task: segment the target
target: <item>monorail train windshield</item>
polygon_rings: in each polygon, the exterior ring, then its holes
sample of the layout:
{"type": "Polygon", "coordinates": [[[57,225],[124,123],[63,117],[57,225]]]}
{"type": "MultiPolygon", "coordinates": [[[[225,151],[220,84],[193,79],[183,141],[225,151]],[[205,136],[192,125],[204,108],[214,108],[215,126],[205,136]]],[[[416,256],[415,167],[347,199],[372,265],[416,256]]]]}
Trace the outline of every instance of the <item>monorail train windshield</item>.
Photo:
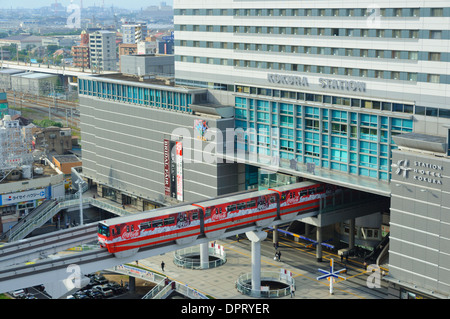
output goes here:
{"type": "Polygon", "coordinates": [[[109,227],[101,223],[99,223],[98,226],[98,232],[101,236],[102,235],[106,237],[109,237],[110,234],[109,227]]]}

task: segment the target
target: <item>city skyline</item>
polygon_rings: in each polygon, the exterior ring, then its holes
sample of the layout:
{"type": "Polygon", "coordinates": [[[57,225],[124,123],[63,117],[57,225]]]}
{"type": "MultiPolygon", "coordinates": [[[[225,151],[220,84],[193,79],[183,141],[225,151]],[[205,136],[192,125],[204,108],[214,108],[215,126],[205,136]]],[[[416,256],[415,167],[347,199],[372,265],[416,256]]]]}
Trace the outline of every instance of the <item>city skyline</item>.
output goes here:
{"type": "MultiPolygon", "coordinates": [[[[125,7],[131,9],[138,9],[156,5],[159,6],[161,2],[166,2],[166,4],[171,6],[173,5],[172,0],[165,1],[157,0],[133,0],[126,3],[126,6],[123,6],[123,1],[119,0],[83,0],[83,7],[98,6],[112,7],[110,6],[119,7],[125,7]]],[[[54,0],[36,1],[32,0],[24,0],[19,3],[14,3],[9,0],[0,0],[0,8],[10,8],[14,9],[19,8],[37,8],[51,5],[56,2],[54,0]]],[[[76,4],[80,4],[80,0],[56,0],[56,1],[64,6],[68,6],[72,2],[76,4]]]]}

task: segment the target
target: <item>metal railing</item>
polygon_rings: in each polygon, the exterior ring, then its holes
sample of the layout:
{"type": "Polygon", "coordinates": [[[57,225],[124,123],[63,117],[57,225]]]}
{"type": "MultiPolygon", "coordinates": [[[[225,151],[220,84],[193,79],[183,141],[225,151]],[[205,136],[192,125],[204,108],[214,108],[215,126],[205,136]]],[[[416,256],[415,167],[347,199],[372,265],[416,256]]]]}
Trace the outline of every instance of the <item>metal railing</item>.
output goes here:
{"type": "Polygon", "coordinates": [[[244,274],[239,276],[236,282],[236,288],[240,293],[254,297],[269,298],[277,298],[285,296],[290,295],[293,290],[292,290],[295,286],[295,279],[291,276],[284,275],[279,272],[261,272],[261,281],[275,282],[284,284],[287,287],[276,289],[270,289],[270,287],[261,287],[261,290],[256,290],[252,289],[251,281],[252,277],[252,273],[244,274]]]}
{"type": "Polygon", "coordinates": [[[167,277],[163,275],[137,267],[130,265],[126,264],[124,265],[120,265],[115,267],[109,270],[111,271],[131,276],[156,283],[156,286],[149,291],[142,299],[164,299],[174,290],[187,297],[193,299],[208,299],[208,297],[194,289],[180,283],[176,281],[172,281],[167,277]]]}
{"type": "Polygon", "coordinates": [[[176,250],[174,253],[174,262],[177,266],[188,269],[198,269],[215,268],[220,266],[226,263],[226,254],[223,250],[218,253],[218,250],[213,247],[208,247],[208,255],[217,258],[214,260],[208,260],[208,264],[207,267],[204,267],[199,259],[190,257],[191,256],[200,256],[199,246],[193,246],[195,247],[190,247],[180,250],[176,250]]]}
{"type": "MultiPolygon", "coordinates": [[[[25,218],[26,220],[15,229],[11,229],[8,233],[8,238],[9,242],[16,241],[22,239],[35,229],[43,225],[61,210],[70,207],[76,207],[80,204],[79,193],[78,191],[77,193],[58,197],[55,200],[56,205],[44,207],[38,211],[38,214],[25,218]]],[[[82,198],[82,205],[88,204],[121,216],[133,214],[133,213],[125,210],[114,205],[89,197],[82,198]]]]}

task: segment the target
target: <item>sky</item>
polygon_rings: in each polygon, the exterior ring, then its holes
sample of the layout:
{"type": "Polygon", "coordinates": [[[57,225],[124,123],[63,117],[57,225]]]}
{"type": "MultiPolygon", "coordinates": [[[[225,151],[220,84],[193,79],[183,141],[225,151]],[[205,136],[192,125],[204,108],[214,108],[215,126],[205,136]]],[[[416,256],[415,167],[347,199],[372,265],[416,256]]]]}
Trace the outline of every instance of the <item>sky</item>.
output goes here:
{"type": "MultiPolygon", "coordinates": [[[[167,5],[173,5],[173,0],[83,0],[83,7],[87,7],[95,5],[100,6],[104,3],[105,7],[112,7],[110,6],[119,7],[133,9],[138,9],[148,7],[146,6],[158,5],[162,2],[166,2],[167,5]]],[[[15,8],[19,7],[30,8],[35,8],[45,6],[49,6],[50,4],[55,2],[55,0],[23,0],[18,1],[12,0],[0,0],[0,8],[15,8]]],[[[64,6],[68,6],[71,1],[69,0],[56,0],[56,1],[64,6]]],[[[80,4],[80,0],[73,0],[73,3],[80,4]]]]}

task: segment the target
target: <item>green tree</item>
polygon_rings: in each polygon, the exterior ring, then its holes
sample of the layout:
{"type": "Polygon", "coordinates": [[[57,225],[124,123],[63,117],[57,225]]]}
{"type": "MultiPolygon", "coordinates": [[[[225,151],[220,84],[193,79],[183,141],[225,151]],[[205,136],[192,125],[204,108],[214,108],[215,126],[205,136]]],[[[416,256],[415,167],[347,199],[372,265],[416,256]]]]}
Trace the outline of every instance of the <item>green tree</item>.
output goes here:
{"type": "Polygon", "coordinates": [[[58,122],[48,119],[44,119],[42,120],[34,120],[33,123],[34,124],[39,127],[45,128],[47,127],[54,126],[62,128],[63,127],[62,123],[58,122]]]}

